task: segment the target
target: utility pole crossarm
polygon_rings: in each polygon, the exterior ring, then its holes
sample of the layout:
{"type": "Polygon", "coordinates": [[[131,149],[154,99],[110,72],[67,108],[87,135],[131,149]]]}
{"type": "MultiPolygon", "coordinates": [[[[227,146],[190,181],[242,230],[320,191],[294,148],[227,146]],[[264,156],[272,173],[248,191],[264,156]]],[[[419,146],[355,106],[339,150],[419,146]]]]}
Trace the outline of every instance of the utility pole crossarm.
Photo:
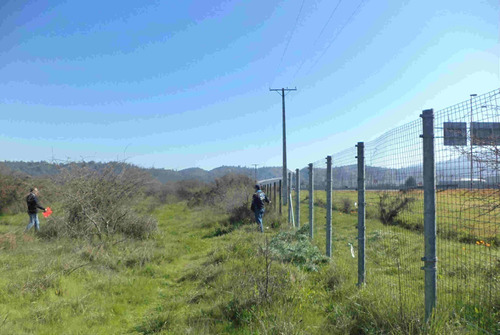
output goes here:
{"type": "Polygon", "coordinates": [[[282,92],[285,91],[295,91],[298,89],[296,88],[283,88],[275,89],[269,88],[270,91],[282,92]]]}

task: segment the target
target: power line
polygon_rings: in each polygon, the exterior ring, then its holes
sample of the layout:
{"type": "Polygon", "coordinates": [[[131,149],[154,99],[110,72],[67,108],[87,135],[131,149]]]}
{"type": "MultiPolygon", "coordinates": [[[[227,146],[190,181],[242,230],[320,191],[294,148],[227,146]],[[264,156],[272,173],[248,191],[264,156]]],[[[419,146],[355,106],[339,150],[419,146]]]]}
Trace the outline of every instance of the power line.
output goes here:
{"type": "MultiPolygon", "coordinates": [[[[330,22],[337,10],[342,1],[343,0],[339,0],[339,1],[330,14],[329,17],[318,35],[313,44],[313,47],[315,47],[321,36],[330,22]]],[[[297,70],[292,78],[292,82],[296,77],[298,73],[299,73],[306,61],[306,58],[304,58],[301,63],[297,70]]]]}
{"type": "Polygon", "coordinates": [[[312,66],[306,74],[306,75],[310,73],[312,70],[319,62],[329,49],[339,36],[347,25],[351,22],[352,19],[358,11],[365,0],[361,0],[360,2],[349,18],[340,29],[324,50],[323,52],[312,66]]]}
{"type": "Polygon", "coordinates": [[[277,75],[283,61],[285,55],[289,46],[291,39],[293,36],[297,26],[299,18],[303,9],[303,8],[305,1],[306,0],[303,0],[298,14],[296,20],[295,19],[295,24],[286,44],[285,48],[282,55],[278,66],[276,72],[275,79],[277,75]]]}
{"type": "Polygon", "coordinates": [[[339,0],[339,1],[331,13],[327,21],[324,25],[322,29],[318,35],[313,45],[313,46],[316,45],[319,39],[325,30],[327,26],[331,20],[333,16],[336,12],[338,8],[342,1],[343,0],[339,0]]]}

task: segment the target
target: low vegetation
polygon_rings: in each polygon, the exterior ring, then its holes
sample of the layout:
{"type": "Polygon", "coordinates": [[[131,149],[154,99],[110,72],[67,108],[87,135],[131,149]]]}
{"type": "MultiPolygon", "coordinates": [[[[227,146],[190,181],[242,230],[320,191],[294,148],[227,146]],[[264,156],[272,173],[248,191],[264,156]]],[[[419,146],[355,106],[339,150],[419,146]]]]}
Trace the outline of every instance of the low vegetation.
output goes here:
{"type": "MultiPolygon", "coordinates": [[[[451,261],[456,254],[442,253],[440,273],[456,280],[451,286],[461,290],[441,287],[441,307],[430,325],[424,324],[421,262],[422,244],[420,232],[395,224],[383,225],[375,212],[367,222],[367,283],[357,287],[357,237],[354,192],[346,191],[343,198],[352,200],[349,210],[343,209],[341,197],[334,212],[333,259],[325,258],[325,208],[317,206],[315,214],[314,240],[308,239],[307,202],[302,202],[301,218],[302,228],[297,230],[289,226],[273,207],[269,207],[264,217],[265,234],[259,233],[249,210],[253,183],[249,178],[233,175],[225,176],[210,184],[184,181],[167,184],[157,184],[138,171],[109,170],[97,172],[76,169],[50,182],[55,192],[47,192],[41,200],[44,204],[51,203],[55,213],[47,220],[42,218],[42,232],[22,234],[28,215],[14,212],[0,216],[0,334],[423,334],[463,334],[478,333],[480,328],[491,333],[499,332],[500,304],[499,290],[500,269],[469,263],[475,270],[466,269],[451,261]],[[459,294],[471,295],[480,287],[497,289],[484,294],[489,307],[485,310],[464,300],[461,308],[447,309],[459,294]],[[495,286],[470,286],[466,284],[485,282],[487,277],[495,286]]],[[[417,200],[399,212],[393,222],[398,222],[421,200],[417,200]]],[[[487,246],[467,244],[471,259],[487,246]]],[[[448,249],[462,250],[464,243],[449,240],[448,249]]],[[[316,202],[325,203],[319,192],[315,197],[316,202]]],[[[377,208],[376,201],[369,211],[377,208]]]]}

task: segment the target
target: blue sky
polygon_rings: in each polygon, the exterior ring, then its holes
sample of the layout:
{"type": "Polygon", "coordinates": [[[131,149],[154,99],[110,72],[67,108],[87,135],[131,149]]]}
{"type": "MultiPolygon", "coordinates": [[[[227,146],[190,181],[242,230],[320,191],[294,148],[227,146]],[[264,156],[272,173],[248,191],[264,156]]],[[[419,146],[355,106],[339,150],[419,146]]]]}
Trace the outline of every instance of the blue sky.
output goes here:
{"type": "Polygon", "coordinates": [[[468,99],[471,93],[483,94],[500,86],[499,5],[497,0],[454,1],[402,0],[377,1],[373,0],[161,1],[118,1],[4,0],[0,6],[0,160],[50,161],[53,157],[60,160],[124,160],[141,166],[174,169],[193,167],[211,169],[221,165],[260,166],[282,166],[281,97],[268,88],[298,87],[286,97],[288,164],[289,169],[301,168],[328,155],[352,146],[359,141],[370,141],[395,126],[417,119],[422,109],[432,108],[438,110],[468,99]]]}

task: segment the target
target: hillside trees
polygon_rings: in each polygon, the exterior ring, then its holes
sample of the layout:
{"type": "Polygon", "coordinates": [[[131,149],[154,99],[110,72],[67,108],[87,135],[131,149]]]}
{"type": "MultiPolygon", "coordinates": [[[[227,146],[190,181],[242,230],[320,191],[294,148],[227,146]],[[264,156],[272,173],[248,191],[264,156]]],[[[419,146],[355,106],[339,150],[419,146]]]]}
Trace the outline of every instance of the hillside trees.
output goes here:
{"type": "Polygon", "coordinates": [[[3,164],[0,164],[0,213],[13,212],[18,212],[20,209],[19,202],[23,202],[25,196],[29,191],[28,187],[29,182],[27,176],[20,173],[16,173],[12,171],[7,167],[3,164]]]}
{"type": "Polygon", "coordinates": [[[409,176],[405,181],[405,187],[408,188],[408,189],[417,187],[417,183],[415,177],[411,176],[409,176]]]}

